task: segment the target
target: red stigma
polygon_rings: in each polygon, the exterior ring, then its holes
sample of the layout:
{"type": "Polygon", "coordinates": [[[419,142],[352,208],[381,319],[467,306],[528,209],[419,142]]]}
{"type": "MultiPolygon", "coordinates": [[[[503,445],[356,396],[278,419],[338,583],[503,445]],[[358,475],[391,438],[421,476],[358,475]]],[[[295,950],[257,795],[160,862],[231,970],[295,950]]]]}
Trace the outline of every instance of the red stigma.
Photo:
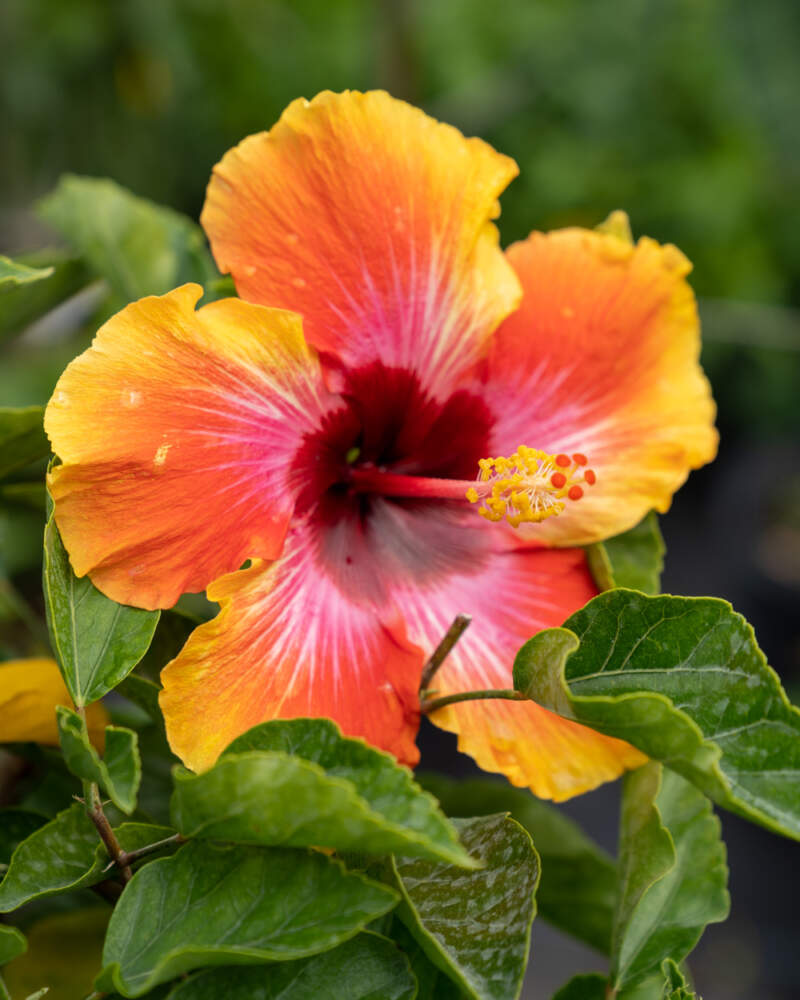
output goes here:
{"type": "Polygon", "coordinates": [[[594,471],[588,468],[584,473],[584,479],[586,483],[590,485],[594,485],[596,481],[596,475],[594,471]]]}
{"type": "Polygon", "coordinates": [[[587,464],[587,458],[584,454],[580,453],[575,453],[572,457],[574,462],[579,466],[583,466],[587,464]]]}
{"type": "Polygon", "coordinates": [[[563,468],[567,467],[572,463],[568,455],[562,453],[557,455],[555,459],[555,464],[563,468]]]}
{"type": "Polygon", "coordinates": [[[551,477],[551,483],[556,489],[560,489],[565,485],[566,481],[566,477],[563,473],[555,472],[551,477]]]}
{"type": "Polygon", "coordinates": [[[583,489],[579,486],[575,485],[570,488],[568,495],[569,499],[576,501],[580,499],[583,495],[583,489]]]}

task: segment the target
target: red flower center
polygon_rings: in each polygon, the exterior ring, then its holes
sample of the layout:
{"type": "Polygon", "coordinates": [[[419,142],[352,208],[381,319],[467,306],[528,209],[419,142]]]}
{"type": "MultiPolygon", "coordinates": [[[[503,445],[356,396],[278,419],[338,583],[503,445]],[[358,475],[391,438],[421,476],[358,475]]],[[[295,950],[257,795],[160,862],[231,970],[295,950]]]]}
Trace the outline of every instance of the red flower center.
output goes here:
{"type": "MultiPolygon", "coordinates": [[[[371,490],[368,484],[370,471],[408,477],[462,480],[474,480],[479,460],[487,454],[493,418],[484,402],[476,394],[460,389],[443,402],[432,399],[422,388],[418,374],[377,363],[349,372],[342,394],[343,404],[318,430],[307,436],[295,457],[291,470],[300,487],[296,510],[300,515],[318,504],[326,522],[359,512],[367,517],[373,493],[386,495],[385,489],[371,490]]],[[[444,501],[403,495],[401,490],[399,496],[389,497],[394,503],[409,505],[440,503],[444,501]]]]}

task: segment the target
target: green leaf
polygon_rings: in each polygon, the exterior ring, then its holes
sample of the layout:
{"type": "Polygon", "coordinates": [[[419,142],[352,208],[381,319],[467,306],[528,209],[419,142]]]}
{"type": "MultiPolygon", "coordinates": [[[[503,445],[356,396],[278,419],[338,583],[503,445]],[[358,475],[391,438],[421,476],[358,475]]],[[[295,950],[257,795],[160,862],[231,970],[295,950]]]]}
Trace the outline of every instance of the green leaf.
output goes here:
{"type": "Polygon", "coordinates": [[[650,597],[626,589],[601,594],[566,621],[563,628],[541,631],[522,647],[514,663],[515,687],[534,700],[561,715],[632,743],[646,754],[684,775],[717,803],[776,832],[800,840],[800,711],[789,703],[774,671],[767,664],[748,623],[724,601],[712,598],[650,597]]]}
{"type": "Polygon", "coordinates": [[[553,996],[552,1000],[607,1000],[607,978],[600,973],[578,974],[571,979],[553,996]]]}
{"type": "Polygon", "coordinates": [[[0,886],[0,912],[10,912],[32,899],[78,888],[91,883],[99,872],[93,869],[98,838],[97,832],[82,806],[75,804],[58,814],[54,820],[37,830],[18,846],[12,856],[6,876],[0,886]]]}
{"type": "Polygon", "coordinates": [[[43,428],[43,408],[38,406],[21,408],[0,407],[0,478],[10,473],[50,454],[50,446],[43,428]]]}
{"type": "Polygon", "coordinates": [[[363,933],[337,947],[309,958],[263,966],[218,969],[201,972],[175,987],[166,1000],[265,1000],[399,1000],[414,1000],[417,990],[416,982],[405,957],[393,943],[373,934],[363,933]]]}
{"type": "Polygon", "coordinates": [[[32,268],[0,254],[0,294],[10,287],[37,282],[52,275],[54,268],[32,268]]]}
{"type": "Polygon", "coordinates": [[[83,262],[71,253],[60,250],[45,250],[24,255],[12,263],[25,268],[40,276],[35,280],[19,282],[12,281],[0,282],[0,343],[21,332],[32,322],[49,311],[88,284],[90,277],[83,262]]]}
{"type": "MultiPolygon", "coordinates": [[[[76,803],[60,813],[51,821],[34,832],[15,849],[4,880],[0,884],[0,912],[9,912],[34,899],[85,887],[103,880],[109,859],[92,822],[82,805],[76,803]]],[[[132,851],[163,839],[175,832],[171,828],[139,823],[125,823],[113,829],[124,851],[132,851]]]]}
{"type": "Polygon", "coordinates": [[[99,784],[119,809],[128,815],[135,809],[138,788],[141,778],[141,765],[137,742],[137,734],[129,729],[113,726],[105,727],[105,755],[103,760],[91,744],[85,720],[69,708],[58,706],[56,712],[60,744],[65,761],[71,772],[83,780],[99,784]]]}
{"type": "Polygon", "coordinates": [[[707,798],[679,775],[653,762],[627,775],[624,781],[620,849],[620,888],[613,940],[610,982],[617,992],[634,985],[659,970],[664,959],[683,960],[695,946],[707,924],[726,919],[729,909],[725,848],[720,837],[720,825],[707,798]]]}
{"type": "Polygon", "coordinates": [[[88,577],[76,578],[59,535],[52,513],[45,528],[43,580],[47,621],[52,643],[68,690],[75,704],[80,707],[97,700],[117,685],[135,666],[147,650],[159,619],[159,611],[149,611],[118,604],[108,598],[95,588],[88,577]]]}
{"type": "Polygon", "coordinates": [[[414,782],[408,769],[398,765],[394,758],[358,740],[343,737],[336,724],[324,719],[297,719],[264,723],[235,740],[212,769],[198,775],[176,768],[175,789],[171,805],[172,821],[185,836],[267,845],[322,846],[374,854],[400,853],[474,868],[475,864],[459,843],[457,831],[438,809],[434,799],[414,782]]]}
{"type": "Polygon", "coordinates": [[[54,191],[39,202],[39,214],[85,257],[95,272],[105,278],[122,301],[127,302],[152,294],[162,294],[187,281],[205,282],[219,277],[206,247],[202,230],[185,216],[136,196],[111,180],[65,175],[54,191]]]}
{"type": "Polygon", "coordinates": [[[438,798],[445,812],[452,816],[483,815],[506,811],[529,832],[541,861],[541,878],[536,895],[537,915],[602,952],[609,954],[616,893],[617,870],[614,861],[585,834],[577,824],[553,806],[538,800],[529,792],[489,778],[458,781],[431,774],[417,774],[417,780],[438,798]]]}
{"type": "Polygon", "coordinates": [[[390,914],[391,924],[389,936],[402,950],[410,964],[412,972],[417,981],[418,989],[415,1000],[463,1000],[465,995],[449,977],[431,962],[416,939],[396,915],[390,914]]]}
{"type": "Polygon", "coordinates": [[[662,1000],[701,1000],[688,986],[679,966],[671,959],[667,959],[661,964],[661,969],[664,976],[664,987],[662,1000]]]}
{"type": "Polygon", "coordinates": [[[25,937],[18,929],[8,926],[0,925],[0,966],[4,965],[26,952],[27,944],[25,937]]]}
{"type": "Polygon", "coordinates": [[[326,950],[352,937],[370,921],[396,905],[397,895],[390,889],[344,869],[341,864],[315,852],[245,847],[220,847],[202,842],[190,842],[170,858],[156,860],[143,866],[128,884],[113,911],[103,955],[104,969],[95,984],[100,991],[118,990],[125,997],[140,996],[153,986],[200,966],[251,964],[303,958],[326,950]]]}
{"type": "Polygon", "coordinates": [[[11,807],[0,809],[0,865],[7,865],[14,851],[19,844],[47,822],[46,818],[39,813],[19,808],[11,807]]]}
{"type": "Polygon", "coordinates": [[[602,542],[588,546],[586,551],[590,569],[598,586],[602,590],[623,587],[641,591],[652,596],[660,593],[660,582],[665,548],[656,513],[652,510],[637,525],[625,532],[602,542]]]}
{"type": "Polygon", "coordinates": [[[430,960],[445,973],[473,1000],[513,1000],[520,992],[528,958],[531,925],[536,911],[535,896],[540,870],[539,861],[528,833],[513,820],[503,814],[455,821],[465,847],[484,864],[484,869],[469,872],[447,865],[393,858],[394,871],[404,898],[399,914],[430,960]]]}

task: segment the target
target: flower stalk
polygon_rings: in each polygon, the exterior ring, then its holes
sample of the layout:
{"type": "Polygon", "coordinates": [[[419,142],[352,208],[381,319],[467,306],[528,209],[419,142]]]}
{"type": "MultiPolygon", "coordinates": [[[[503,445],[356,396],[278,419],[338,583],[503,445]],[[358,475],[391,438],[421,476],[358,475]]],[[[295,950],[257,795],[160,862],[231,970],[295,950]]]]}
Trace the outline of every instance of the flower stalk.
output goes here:
{"type": "Polygon", "coordinates": [[[422,672],[420,684],[420,695],[424,698],[429,690],[434,676],[446,658],[472,621],[471,616],[461,613],[456,616],[446,633],[428,660],[422,672]]]}
{"type": "Polygon", "coordinates": [[[429,714],[447,705],[465,701],[495,699],[501,699],[519,701],[527,700],[524,695],[513,689],[488,689],[481,690],[461,692],[435,698],[425,699],[421,702],[421,713],[429,714]]]}

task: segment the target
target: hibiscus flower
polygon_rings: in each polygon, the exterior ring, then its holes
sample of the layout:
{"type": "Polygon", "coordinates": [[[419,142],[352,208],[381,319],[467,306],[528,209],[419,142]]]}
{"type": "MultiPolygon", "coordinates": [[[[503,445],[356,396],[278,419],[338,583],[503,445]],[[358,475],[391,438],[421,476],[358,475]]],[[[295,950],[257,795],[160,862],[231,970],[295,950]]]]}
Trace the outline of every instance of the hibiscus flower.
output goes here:
{"type": "MultiPolygon", "coordinates": [[[[0,662],[0,716],[2,723],[0,730],[0,743],[31,742],[57,746],[60,742],[55,708],[60,705],[75,708],[56,662],[50,658],[36,657],[0,662]]],[[[85,717],[91,742],[102,751],[105,737],[104,728],[111,721],[102,704],[98,702],[87,707],[85,717]]]]}
{"type": "MultiPolygon", "coordinates": [[[[203,290],[194,284],[131,304],[106,323],[90,348],[62,375],[46,413],[46,429],[62,462],[50,475],[56,520],[75,569],[117,602],[167,609],[183,592],[205,590],[220,612],[193,632],[181,653],[163,670],[161,703],[172,748],[194,770],[207,769],[235,735],[274,717],[323,716],[414,765],[421,667],[458,612],[471,615],[474,623],[435,676],[438,694],[509,686],[515,651],[537,630],[559,624],[596,593],[581,546],[632,527],[651,507],[663,512],[688,473],[714,456],[713,402],[698,363],[699,335],[695,301],[685,278],[691,266],[676,248],[614,234],[572,229],[532,237],[502,253],[494,224],[499,194],[518,171],[512,160],[382,92],[321,95],[292,103],[273,130],[245,139],[214,169],[202,218],[216,261],[234,277],[240,297],[194,308],[203,290]]],[[[593,787],[644,760],[631,746],[561,718],[532,703],[495,700],[452,704],[432,715],[482,767],[557,800],[593,787]]]]}

